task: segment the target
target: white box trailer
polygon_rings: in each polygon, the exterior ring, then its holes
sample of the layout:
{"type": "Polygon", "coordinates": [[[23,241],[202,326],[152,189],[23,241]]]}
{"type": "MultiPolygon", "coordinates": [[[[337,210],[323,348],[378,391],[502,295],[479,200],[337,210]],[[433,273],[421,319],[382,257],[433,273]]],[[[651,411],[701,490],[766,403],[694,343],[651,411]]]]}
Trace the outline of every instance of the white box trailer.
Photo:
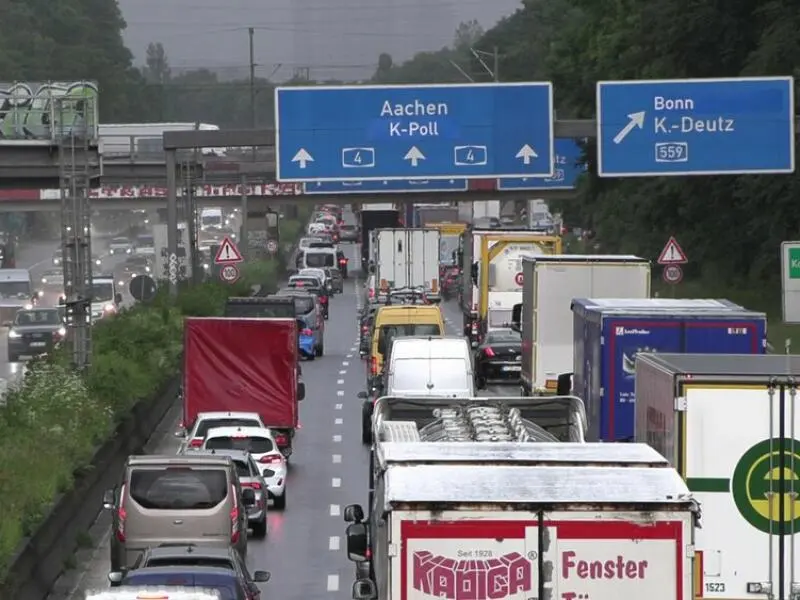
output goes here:
{"type": "Polygon", "coordinates": [[[667,457],[685,479],[692,494],[702,505],[704,527],[696,532],[696,561],[699,598],[725,599],[796,597],[800,582],[800,553],[796,552],[794,534],[800,532],[800,412],[796,388],[800,372],[800,356],[756,355],[660,354],[641,353],[636,357],[635,394],[636,441],[644,441],[667,457]]]}
{"type": "Polygon", "coordinates": [[[432,229],[380,229],[375,232],[376,248],[375,260],[378,289],[407,289],[422,288],[433,301],[441,298],[441,293],[439,280],[440,230],[432,229]]]}
{"type": "Polygon", "coordinates": [[[379,399],[374,422],[381,425],[372,453],[373,497],[369,516],[357,505],[345,507],[347,555],[357,563],[353,598],[385,600],[471,600],[550,598],[554,600],[614,600],[643,597],[652,600],[692,599],[693,538],[699,511],[684,482],[666,460],[644,444],[601,444],[505,441],[425,441],[445,439],[435,433],[459,430],[461,418],[474,418],[485,426],[492,399],[483,407],[480,398],[451,410],[428,414],[426,425],[408,417],[402,399],[379,399]],[[398,421],[380,419],[386,402],[394,402],[398,421]]]}
{"type": "Polygon", "coordinates": [[[555,392],[559,375],[572,373],[574,365],[574,316],[571,310],[572,299],[578,298],[650,298],[651,266],[648,260],[632,255],[542,255],[524,257],[522,261],[523,284],[521,313],[519,317],[523,341],[522,350],[521,383],[522,395],[529,395],[534,392],[555,392]]]}

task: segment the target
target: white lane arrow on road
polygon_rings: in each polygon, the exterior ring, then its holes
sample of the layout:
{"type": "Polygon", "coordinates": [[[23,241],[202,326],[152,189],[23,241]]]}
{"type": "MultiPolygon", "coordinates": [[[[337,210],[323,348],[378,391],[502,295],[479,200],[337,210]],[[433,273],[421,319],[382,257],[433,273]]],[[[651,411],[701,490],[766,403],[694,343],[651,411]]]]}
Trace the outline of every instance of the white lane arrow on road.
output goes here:
{"type": "Polygon", "coordinates": [[[425,160],[426,158],[422,152],[415,146],[412,146],[409,150],[404,157],[404,160],[409,160],[412,167],[417,167],[419,163],[419,160],[425,160]]]}
{"type": "Polygon", "coordinates": [[[518,152],[515,157],[523,160],[523,164],[528,165],[530,164],[532,159],[538,158],[538,155],[533,148],[529,144],[525,144],[518,152]]]}
{"type": "Polygon", "coordinates": [[[632,113],[627,115],[629,121],[625,127],[612,139],[615,144],[620,144],[634,128],[643,129],[645,116],[646,112],[642,111],[640,112],[632,113]]]}
{"type": "Polygon", "coordinates": [[[302,169],[306,168],[308,162],[314,162],[313,157],[302,147],[295,155],[291,161],[299,163],[299,167],[302,169]]]}

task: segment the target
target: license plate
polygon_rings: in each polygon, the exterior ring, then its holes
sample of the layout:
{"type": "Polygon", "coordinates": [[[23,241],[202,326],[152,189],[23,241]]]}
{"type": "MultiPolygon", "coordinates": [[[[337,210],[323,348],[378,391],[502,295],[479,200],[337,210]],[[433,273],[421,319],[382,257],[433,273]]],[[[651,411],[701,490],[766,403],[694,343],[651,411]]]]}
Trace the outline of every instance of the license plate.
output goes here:
{"type": "Polygon", "coordinates": [[[521,371],[521,366],[511,365],[513,366],[505,366],[501,369],[505,372],[512,372],[521,371]]]}
{"type": "Polygon", "coordinates": [[[33,342],[29,345],[32,347],[42,347],[46,346],[46,342],[33,342]]]}

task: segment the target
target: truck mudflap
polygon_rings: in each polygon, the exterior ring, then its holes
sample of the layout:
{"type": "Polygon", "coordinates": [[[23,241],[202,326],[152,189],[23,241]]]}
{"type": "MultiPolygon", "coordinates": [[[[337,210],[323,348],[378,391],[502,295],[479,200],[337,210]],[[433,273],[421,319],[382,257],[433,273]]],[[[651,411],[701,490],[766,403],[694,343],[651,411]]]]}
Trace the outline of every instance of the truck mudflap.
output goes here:
{"type": "Polygon", "coordinates": [[[596,513],[597,521],[586,515],[554,515],[529,513],[532,519],[402,521],[400,525],[400,565],[399,600],[439,599],[454,600],[477,600],[547,598],[554,600],[614,600],[626,598],[646,598],[650,600],[691,600],[693,584],[691,545],[691,525],[685,514],[661,514],[654,520],[635,513],[614,513],[618,520],[608,513],[596,513]]]}

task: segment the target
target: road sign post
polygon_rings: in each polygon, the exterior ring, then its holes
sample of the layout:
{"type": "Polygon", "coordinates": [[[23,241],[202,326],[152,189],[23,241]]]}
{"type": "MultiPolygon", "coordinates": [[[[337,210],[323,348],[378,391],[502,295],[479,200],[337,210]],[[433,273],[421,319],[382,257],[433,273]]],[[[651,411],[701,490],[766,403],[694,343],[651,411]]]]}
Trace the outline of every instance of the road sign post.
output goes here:
{"type": "Polygon", "coordinates": [[[792,173],[795,169],[794,81],[792,77],[619,81],[597,82],[597,102],[598,176],[603,177],[628,177],[737,174],[792,173]]]}
{"type": "Polygon", "coordinates": [[[783,322],[789,324],[800,324],[800,241],[784,241],[781,245],[781,270],[782,304],[783,322]]]}
{"type": "Polygon", "coordinates": [[[276,131],[276,176],[279,181],[293,182],[432,179],[475,179],[507,177],[552,177],[554,153],[552,83],[450,84],[407,86],[346,86],[280,87],[275,89],[276,131]]]}
{"type": "Polygon", "coordinates": [[[554,142],[555,157],[554,162],[554,173],[552,177],[546,178],[502,178],[497,180],[497,189],[501,191],[516,190],[570,190],[575,189],[578,177],[586,171],[587,165],[582,162],[583,152],[576,139],[559,139],[554,142]]]}
{"type": "Polygon", "coordinates": [[[304,183],[304,194],[308,195],[321,194],[351,194],[400,193],[447,192],[465,192],[469,189],[467,179],[441,179],[433,180],[422,179],[418,180],[403,180],[331,181],[308,183],[304,183]]]}

